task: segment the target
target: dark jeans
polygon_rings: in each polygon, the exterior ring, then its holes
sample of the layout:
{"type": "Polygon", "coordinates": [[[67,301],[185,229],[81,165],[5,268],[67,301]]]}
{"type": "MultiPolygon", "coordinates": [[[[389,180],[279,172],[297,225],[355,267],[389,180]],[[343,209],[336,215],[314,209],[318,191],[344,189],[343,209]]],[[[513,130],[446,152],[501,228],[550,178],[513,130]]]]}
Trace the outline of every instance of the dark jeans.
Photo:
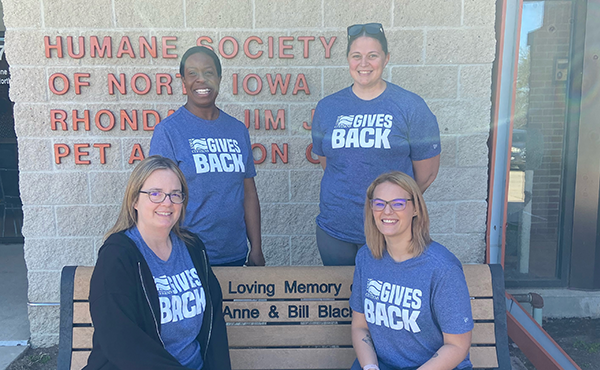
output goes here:
{"type": "Polygon", "coordinates": [[[328,234],[318,226],[316,228],[316,239],[321,258],[324,266],[342,266],[355,265],[355,259],[357,252],[363,245],[341,241],[333,237],[328,234]]]}
{"type": "Polygon", "coordinates": [[[244,266],[245,262],[246,262],[246,258],[243,258],[243,259],[235,261],[222,264],[211,264],[211,267],[219,267],[217,266],[224,267],[239,267],[244,266]]]}

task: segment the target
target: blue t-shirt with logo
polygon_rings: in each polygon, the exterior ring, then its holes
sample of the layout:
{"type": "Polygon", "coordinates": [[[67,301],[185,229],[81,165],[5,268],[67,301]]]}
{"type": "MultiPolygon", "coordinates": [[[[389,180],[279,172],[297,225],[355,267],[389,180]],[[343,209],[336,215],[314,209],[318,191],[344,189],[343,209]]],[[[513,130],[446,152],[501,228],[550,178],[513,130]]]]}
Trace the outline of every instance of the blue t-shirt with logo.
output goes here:
{"type": "Polygon", "coordinates": [[[203,363],[200,344],[196,339],[201,330],[206,304],[205,293],[197,272],[184,242],[172,232],[170,236],[172,243],[172,250],[167,262],[160,259],[147,245],[135,226],[124,233],[133,240],[145,259],[153,276],[158,293],[161,312],[161,337],[167,351],[184,366],[191,369],[202,369],[203,363]]]}
{"type": "Polygon", "coordinates": [[[387,81],[386,90],[378,97],[369,101],[362,100],[353,93],[351,86],[321,100],[316,107],[312,123],[313,153],[326,157],[327,165],[321,182],[320,203],[320,213],[317,218],[317,225],[331,236],[343,241],[359,244],[366,243],[363,228],[363,213],[366,191],[371,182],[379,175],[394,170],[401,171],[414,177],[412,162],[432,158],[441,153],[439,128],[436,118],[421,97],[387,81]]]}
{"type": "Polygon", "coordinates": [[[157,154],[174,160],[185,175],[190,191],[184,226],[189,230],[197,234],[205,245],[211,264],[222,264],[242,260],[248,253],[244,207],[244,179],[256,176],[248,130],[243,123],[222,111],[216,120],[204,120],[190,113],[185,107],[181,107],[174,113],[156,125],[150,146],[150,155],[157,154]]]}
{"type": "MultiPolygon", "coordinates": [[[[430,359],[443,344],[443,333],[452,334],[462,334],[471,331],[473,327],[470,298],[464,275],[459,260],[443,246],[432,241],[421,256],[401,262],[395,262],[386,251],[381,259],[375,259],[366,245],[359,250],[357,255],[350,306],[353,310],[364,314],[379,359],[389,366],[400,368],[420,366],[430,359]]],[[[468,355],[457,368],[463,368],[471,366],[468,355]]]]}

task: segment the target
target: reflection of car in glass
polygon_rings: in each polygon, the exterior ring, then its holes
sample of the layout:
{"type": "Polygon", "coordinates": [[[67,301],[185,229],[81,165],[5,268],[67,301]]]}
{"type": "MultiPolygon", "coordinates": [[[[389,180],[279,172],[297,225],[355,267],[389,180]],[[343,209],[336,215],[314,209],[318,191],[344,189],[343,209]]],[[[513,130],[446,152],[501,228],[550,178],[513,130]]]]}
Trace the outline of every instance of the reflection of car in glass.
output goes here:
{"type": "Polygon", "coordinates": [[[527,131],[520,129],[513,129],[512,140],[511,154],[511,158],[510,165],[511,169],[518,169],[524,171],[526,166],[526,143],[527,131]]]}

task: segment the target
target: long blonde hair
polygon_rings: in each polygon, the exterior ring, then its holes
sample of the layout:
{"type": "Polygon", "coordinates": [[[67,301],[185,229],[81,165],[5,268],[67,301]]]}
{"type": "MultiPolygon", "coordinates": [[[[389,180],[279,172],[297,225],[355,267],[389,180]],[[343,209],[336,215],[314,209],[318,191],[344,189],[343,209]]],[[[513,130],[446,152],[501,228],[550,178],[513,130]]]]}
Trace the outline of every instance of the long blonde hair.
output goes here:
{"type": "Polygon", "coordinates": [[[409,248],[409,252],[417,256],[423,253],[426,247],[431,241],[429,230],[429,218],[427,208],[424,200],[423,195],[414,179],[406,174],[398,171],[395,171],[379,175],[371,184],[367,190],[365,205],[364,209],[365,215],[365,219],[364,228],[367,244],[375,258],[379,259],[383,257],[383,252],[386,248],[386,243],[383,235],[376,226],[375,220],[370,205],[376,187],[383,183],[388,182],[397,185],[406,191],[412,199],[415,208],[416,214],[413,218],[411,227],[412,239],[409,248]]]}
{"type": "Polygon", "coordinates": [[[158,155],[154,155],[147,158],[140,162],[131,173],[126,188],[120,211],[115,225],[105,234],[104,239],[106,239],[111,235],[128,229],[137,224],[137,211],[134,207],[139,197],[139,193],[147,179],[154,171],[164,169],[172,171],[178,178],[181,184],[184,197],[182,208],[178,222],[173,227],[173,232],[184,241],[190,241],[194,238],[191,233],[181,228],[181,225],[185,217],[185,212],[188,202],[189,191],[186,180],[184,175],[175,163],[170,159],[158,155]]]}

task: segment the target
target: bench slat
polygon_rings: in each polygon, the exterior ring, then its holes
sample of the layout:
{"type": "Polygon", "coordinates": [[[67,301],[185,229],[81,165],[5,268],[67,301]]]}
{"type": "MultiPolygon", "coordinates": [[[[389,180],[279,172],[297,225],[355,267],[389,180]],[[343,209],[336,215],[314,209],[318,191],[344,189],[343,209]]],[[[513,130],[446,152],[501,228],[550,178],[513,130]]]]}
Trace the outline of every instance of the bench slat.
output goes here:
{"type": "Polygon", "coordinates": [[[91,349],[93,345],[92,340],[94,329],[93,327],[73,327],[73,334],[72,349],[91,349]]]}
{"type": "MultiPolygon", "coordinates": [[[[230,347],[283,347],[306,346],[351,346],[351,325],[347,324],[339,325],[231,325],[227,327],[229,343],[230,347]]],[[[473,344],[495,344],[495,332],[493,323],[475,323],[473,332],[472,341],[473,344]]]]}
{"type": "Polygon", "coordinates": [[[472,344],[496,344],[495,332],[495,328],[494,323],[475,323],[474,328],[472,334],[472,344]]]}
{"type": "Polygon", "coordinates": [[[351,329],[349,324],[343,324],[339,325],[231,325],[227,327],[229,343],[230,347],[283,347],[290,346],[351,345],[351,329]]]}
{"type": "MultiPolygon", "coordinates": [[[[273,360],[272,354],[278,352],[294,356],[294,358],[289,357],[290,362],[298,357],[302,360],[306,360],[305,356],[319,356],[319,358],[312,357],[320,366],[322,362],[318,362],[321,358],[330,359],[327,363],[331,364],[335,367],[318,367],[319,369],[340,368],[349,369],[355,358],[355,354],[353,348],[339,348],[337,349],[325,348],[323,349],[312,349],[313,352],[309,354],[306,352],[296,353],[305,349],[291,350],[282,350],[278,349],[268,350],[244,349],[230,349],[232,364],[232,369],[236,370],[249,369],[264,369],[259,364],[272,364],[266,360],[273,360]],[[341,366],[333,361],[339,361],[343,364],[349,363],[348,365],[341,366]],[[330,351],[332,351],[329,358],[330,351]]],[[[470,351],[471,361],[474,368],[493,368],[498,367],[495,347],[472,347],[470,351]]],[[[81,370],[87,363],[90,351],[78,351],[72,353],[72,357],[71,370],[81,370]]],[[[287,369],[297,369],[302,367],[271,366],[270,368],[287,369]]],[[[281,361],[282,354],[277,360],[281,361]]]]}
{"type": "Polygon", "coordinates": [[[89,302],[73,302],[73,324],[92,324],[91,317],[89,310],[89,302]]]}
{"type": "Polygon", "coordinates": [[[356,358],[355,351],[351,348],[309,348],[305,349],[230,349],[232,369],[239,370],[251,370],[264,369],[265,365],[272,369],[349,369],[356,358]]]}
{"type": "Polygon", "coordinates": [[[72,352],[71,361],[71,370],[81,370],[86,364],[87,366],[87,360],[91,352],[92,351],[79,351],[75,352],[72,352]]]}
{"type": "Polygon", "coordinates": [[[89,296],[89,289],[91,276],[93,272],[93,267],[87,266],[79,266],[76,270],[74,280],[74,285],[73,300],[88,300],[89,296]]]}
{"type": "Polygon", "coordinates": [[[351,312],[348,301],[294,301],[290,302],[276,301],[265,302],[247,301],[223,302],[225,318],[227,322],[297,322],[342,321],[351,321],[351,312]],[[250,317],[251,313],[255,313],[256,318],[250,317]],[[242,313],[245,317],[241,318],[242,313]]]}
{"type": "Polygon", "coordinates": [[[470,352],[470,359],[473,365],[473,368],[498,368],[498,361],[496,351],[496,347],[471,347],[470,352]]]}
{"type": "MultiPolygon", "coordinates": [[[[318,318],[319,306],[326,306],[329,313],[329,307],[340,309],[348,309],[349,306],[348,301],[308,301],[274,302],[238,301],[226,301],[223,308],[228,307],[233,316],[235,310],[249,310],[256,309],[261,315],[257,318],[232,319],[227,316],[225,318],[227,322],[271,322],[294,321],[316,322],[321,321],[349,321],[351,318],[337,317],[332,318],[328,317],[318,318]],[[287,319],[288,306],[300,306],[309,306],[309,311],[311,317],[305,318],[287,319]],[[279,318],[272,318],[268,316],[271,306],[275,306],[279,314],[279,318]]],[[[477,299],[471,301],[472,314],[474,320],[494,320],[493,299],[477,299]]],[[[73,323],[80,324],[92,324],[91,319],[88,302],[74,302],[73,323]]]]}
{"type": "Polygon", "coordinates": [[[493,299],[479,299],[471,300],[471,304],[472,314],[474,320],[494,320],[494,310],[493,299]]]}
{"type": "MultiPolygon", "coordinates": [[[[231,325],[227,327],[229,342],[230,347],[275,347],[298,346],[337,346],[351,346],[351,327],[348,323],[340,325],[243,325],[231,325]]],[[[475,323],[472,340],[472,344],[495,344],[495,339],[494,323],[475,323]]],[[[93,327],[74,327],[73,332],[73,341],[72,348],[77,349],[92,349],[92,336],[94,331],[93,327]]]]}
{"type": "Polygon", "coordinates": [[[213,271],[220,282],[224,299],[242,299],[279,298],[283,299],[306,298],[349,298],[351,292],[350,288],[353,278],[354,266],[335,266],[324,268],[320,266],[279,266],[264,268],[243,268],[242,274],[237,267],[215,267],[213,271]]]}
{"type": "Polygon", "coordinates": [[[467,283],[468,283],[469,295],[472,297],[492,297],[493,295],[492,281],[491,272],[489,266],[484,264],[476,264],[474,265],[463,265],[463,269],[467,283]]]}

